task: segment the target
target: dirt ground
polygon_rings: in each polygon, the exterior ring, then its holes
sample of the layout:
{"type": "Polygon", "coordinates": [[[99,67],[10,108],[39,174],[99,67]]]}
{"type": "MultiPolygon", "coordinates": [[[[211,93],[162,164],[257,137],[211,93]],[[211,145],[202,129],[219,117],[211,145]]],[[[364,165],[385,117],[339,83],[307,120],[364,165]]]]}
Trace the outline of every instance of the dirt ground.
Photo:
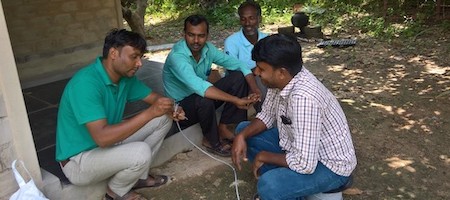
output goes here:
{"type": "MultiPolygon", "coordinates": [[[[345,199],[450,199],[450,101],[450,31],[434,27],[430,27],[413,38],[405,40],[396,39],[387,42],[371,38],[356,31],[343,34],[333,39],[352,38],[358,40],[354,47],[340,48],[316,48],[317,42],[302,42],[304,65],[320,79],[339,99],[348,119],[358,160],[358,164],[354,174],[354,183],[352,188],[345,192],[345,199]]],[[[224,165],[219,165],[198,176],[175,180],[168,186],[148,192],[148,197],[155,199],[236,199],[234,188],[228,185],[233,182],[232,170],[224,165]]],[[[243,184],[238,184],[242,199],[250,199],[255,191],[255,181],[250,174],[250,169],[247,165],[238,175],[243,184]]],[[[166,35],[155,32],[149,43],[153,45],[173,42],[180,37],[181,27],[174,27],[170,34],[166,35]]],[[[217,46],[222,47],[224,38],[235,30],[212,30],[211,39],[217,46]]],[[[276,32],[276,26],[267,26],[262,30],[269,33],[276,32]]],[[[159,52],[154,54],[163,54],[168,52],[159,52]]]]}

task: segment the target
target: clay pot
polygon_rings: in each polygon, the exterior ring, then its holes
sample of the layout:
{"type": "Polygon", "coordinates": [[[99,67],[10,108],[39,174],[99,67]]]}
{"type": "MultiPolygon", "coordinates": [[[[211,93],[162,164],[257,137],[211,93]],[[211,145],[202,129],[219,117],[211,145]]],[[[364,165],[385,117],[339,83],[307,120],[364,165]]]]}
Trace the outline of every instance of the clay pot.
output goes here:
{"type": "Polygon", "coordinates": [[[294,26],[299,28],[301,29],[309,24],[309,17],[303,12],[296,12],[291,18],[291,22],[294,26]]]}

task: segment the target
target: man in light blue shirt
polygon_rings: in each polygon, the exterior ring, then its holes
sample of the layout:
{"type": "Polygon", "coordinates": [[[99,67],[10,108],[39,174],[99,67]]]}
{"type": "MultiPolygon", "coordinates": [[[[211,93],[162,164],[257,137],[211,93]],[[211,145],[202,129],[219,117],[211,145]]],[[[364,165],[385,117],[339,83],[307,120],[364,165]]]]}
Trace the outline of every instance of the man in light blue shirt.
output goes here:
{"type": "Polygon", "coordinates": [[[230,146],[220,141],[220,133],[226,128],[227,124],[235,124],[247,119],[246,109],[260,98],[255,94],[249,95],[249,86],[252,92],[257,88],[255,80],[251,70],[246,67],[245,64],[219,50],[212,44],[207,41],[209,33],[209,24],[205,17],[198,15],[193,15],[186,18],[184,25],[184,38],[176,43],[167,58],[163,70],[163,76],[164,88],[166,95],[172,98],[182,106],[188,119],[179,123],[184,128],[199,122],[205,138],[203,144],[209,151],[221,156],[231,156],[230,146]],[[231,72],[227,75],[213,84],[207,81],[213,63],[222,66],[231,72]],[[216,113],[216,109],[224,104],[223,112],[221,114],[219,125],[217,125],[216,113]]]}
{"type": "MultiPolygon", "coordinates": [[[[268,35],[259,31],[259,25],[262,19],[260,5],[253,1],[247,1],[242,3],[238,9],[238,13],[240,18],[241,29],[228,37],[225,41],[224,46],[224,50],[227,54],[237,58],[243,62],[247,65],[248,69],[253,70],[257,64],[252,60],[251,56],[251,52],[256,42],[267,36],[268,35]]],[[[258,90],[253,92],[260,94],[263,100],[267,90],[258,77],[255,77],[258,86],[258,90]]],[[[261,103],[259,102],[255,104],[255,108],[258,113],[261,109],[261,103]]]]}

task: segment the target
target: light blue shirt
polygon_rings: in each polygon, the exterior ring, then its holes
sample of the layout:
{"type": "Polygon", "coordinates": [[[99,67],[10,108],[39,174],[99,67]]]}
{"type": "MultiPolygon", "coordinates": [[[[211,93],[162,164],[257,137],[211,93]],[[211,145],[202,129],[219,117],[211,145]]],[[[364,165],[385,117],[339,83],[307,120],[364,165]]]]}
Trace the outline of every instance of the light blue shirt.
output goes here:
{"type": "MultiPolygon", "coordinates": [[[[256,62],[252,60],[251,56],[251,52],[254,46],[254,45],[250,43],[244,35],[241,27],[240,31],[234,33],[227,38],[226,39],[224,43],[224,49],[225,53],[234,57],[237,58],[245,63],[248,69],[252,69],[256,66],[256,62]]],[[[266,37],[268,35],[259,31],[258,32],[258,41],[266,37]]]]}
{"type": "Polygon", "coordinates": [[[163,77],[164,89],[166,96],[172,98],[176,101],[181,101],[186,97],[194,93],[204,97],[206,91],[212,84],[207,81],[209,75],[211,71],[211,67],[213,63],[230,70],[239,70],[246,76],[252,72],[241,61],[226,54],[218,49],[211,43],[207,42],[201,51],[201,56],[198,64],[193,56],[185,40],[183,38],[174,45],[165,62],[163,70],[163,77]]]}

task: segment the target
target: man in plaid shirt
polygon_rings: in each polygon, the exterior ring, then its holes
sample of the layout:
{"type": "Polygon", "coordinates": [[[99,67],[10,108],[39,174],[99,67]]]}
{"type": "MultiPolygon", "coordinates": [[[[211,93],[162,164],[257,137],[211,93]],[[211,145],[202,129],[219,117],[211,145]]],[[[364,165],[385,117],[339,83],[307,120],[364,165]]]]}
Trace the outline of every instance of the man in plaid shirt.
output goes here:
{"type": "Polygon", "coordinates": [[[257,188],[260,199],[293,199],[332,190],[346,184],[357,163],[351,136],[345,115],[339,103],[332,93],[311,73],[303,65],[300,45],[296,40],[283,35],[276,34],[260,40],[255,46],[252,52],[252,59],[258,63],[254,73],[261,77],[262,81],[269,89],[261,110],[252,122],[243,122],[239,124],[236,130],[238,134],[234,140],[232,152],[232,162],[241,170],[241,158],[245,161],[249,160],[253,162],[253,173],[258,180],[257,188]]]}

